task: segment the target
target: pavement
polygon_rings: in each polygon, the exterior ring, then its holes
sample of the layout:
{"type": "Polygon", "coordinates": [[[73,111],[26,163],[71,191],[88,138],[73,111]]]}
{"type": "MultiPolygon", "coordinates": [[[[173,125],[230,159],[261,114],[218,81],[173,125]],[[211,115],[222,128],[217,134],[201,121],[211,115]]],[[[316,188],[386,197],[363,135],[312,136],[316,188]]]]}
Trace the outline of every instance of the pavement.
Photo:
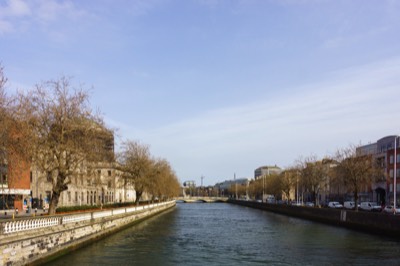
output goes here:
{"type": "Polygon", "coordinates": [[[19,211],[18,213],[14,210],[0,210],[0,219],[7,219],[20,218],[33,217],[40,216],[46,214],[47,214],[47,210],[45,211],[41,210],[37,210],[35,213],[35,210],[31,210],[31,212],[23,211],[19,211]]]}

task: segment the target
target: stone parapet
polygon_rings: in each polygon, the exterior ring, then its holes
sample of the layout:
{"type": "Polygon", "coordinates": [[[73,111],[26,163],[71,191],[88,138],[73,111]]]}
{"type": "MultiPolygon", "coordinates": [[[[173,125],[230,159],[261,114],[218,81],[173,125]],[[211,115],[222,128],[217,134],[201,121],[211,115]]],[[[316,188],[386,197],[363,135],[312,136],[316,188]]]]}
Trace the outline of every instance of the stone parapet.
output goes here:
{"type": "Polygon", "coordinates": [[[349,210],[343,209],[319,208],[309,207],[278,204],[269,204],[251,201],[230,200],[227,202],[231,203],[264,210],[272,212],[310,220],[335,225],[366,232],[379,235],[383,235],[396,238],[400,238],[400,215],[394,215],[382,213],[349,210]]]}
{"type": "Polygon", "coordinates": [[[77,248],[81,245],[112,233],[134,223],[175,206],[175,201],[171,201],[143,206],[131,207],[85,213],[21,219],[17,220],[5,220],[0,223],[0,265],[18,265],[33,264],[46,260],[50,257],[62,252],[77,248]]]}

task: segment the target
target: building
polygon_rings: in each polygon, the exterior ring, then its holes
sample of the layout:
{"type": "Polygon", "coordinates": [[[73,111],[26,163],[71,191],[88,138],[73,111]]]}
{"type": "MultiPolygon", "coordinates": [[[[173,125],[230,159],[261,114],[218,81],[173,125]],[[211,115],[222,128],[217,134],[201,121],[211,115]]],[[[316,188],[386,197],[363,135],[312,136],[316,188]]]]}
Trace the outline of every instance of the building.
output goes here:
{"type": "Polygon", "coordinates": [[[236,178],[233,180],[227,180],[223,182],[219,183],[218,182],[215,186],[219,192],[220,197],[221,196],[228,196],[236,198],[248,198],[248,192],[247,190],[250,182],[249,178],[236,178]]]}
{"type": "Polygon", "coordinates": [[[26,142],[23,141],[24,135],[23,131],[19,129],[19,124],[15,123],[12,126],[10,136],[0,149],[0,210],[17,209],[20,211],[27,209],[30,197],[30,164],[25,153],[25,146],[26,142]]]}
{"type": "Polygon", "coordinates": [[[384,171],[385,175],[382,181],[372,183],[370,187],[366,187],[365,191],[361,192],[361,199],[366,201],[368,200],[381,203],[393,203],[394,199],[394,191],[396,191],[397,206],[399,203],[400,182],[396,179],[396,184],[394,184],[395,169],[396,167],[396,177],[400,177],[400,170],[399,168],[400,164],[399,136],[391,135],[382,138],[371,144],[361,146],[357,148],[357,154],[362,155],[373,155],[379,165],[384,171]],[[396,143],[396,153],[395,150],[395,141],[396,143]]]}
{"type": "Polygon", "coordinates": [[[196,193],[196,185],[195,181],[191,180],[183,182],[183,186],[182,193],[184,197],[189,196],[194,196],[196,193]]]}
{"type": "Polygon", "coordinates": [[[30,197],[30,173],[28,164],[23,163],[17,168],[9,164],[4,164],[0,166],[0,210],[14,209],[18,209],[20,211],[25,210],[28,206],[29,201],[30,197]]]}
{"type": "MultiPolygon", "coordinates": [[[[99,125],[95,130],[98,131],[97,137],[93,142],[93,151],[89,154],[93,155],[86,160],[82,162],[77,170],[69,179],[68,189],[62,192],[60,196],[58,206],[103,205],[111,203],[124,202],[131,202],[136,200],[136,193],[133,185],[128,183],[124,178],[115,161],[114,150],[114,135],[106,129],[101,129],[99,125]]],[[[31,169],[31,181],[30,185],[31,189],[32,204],[32,208],[48,208],[52,194],[54,177],[45,172],[41,172],[34,164],[31,169]]]]}
{"type": "Polygon", "coordinates": [[[274,174],[280,174],[282,171],[282,169],[276,165],[274,166],[262,166],[256,169],[255,168],[254,175],[255,180],[257,180],[263,176],[268,176],[274,174]]]}

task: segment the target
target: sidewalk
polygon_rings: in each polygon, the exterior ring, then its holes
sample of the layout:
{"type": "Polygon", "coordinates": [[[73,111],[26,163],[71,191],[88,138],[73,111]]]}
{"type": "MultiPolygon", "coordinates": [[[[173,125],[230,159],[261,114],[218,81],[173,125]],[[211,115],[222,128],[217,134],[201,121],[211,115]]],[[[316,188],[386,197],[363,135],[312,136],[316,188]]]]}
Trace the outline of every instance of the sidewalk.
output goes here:
{"type": "Polygon", "coordinates": [[[41,216],[48,213],[46,212],[49,210],[43,211],[41,208],[39,211],[39,208],[35,214],[35,212],[34,210],[29,213],[28,213],[25,211],[19,211],[18,214],[13,210],[0,210],[0,219],[12,219],[14,213],[14,218],[32,217],[41,216]]]}

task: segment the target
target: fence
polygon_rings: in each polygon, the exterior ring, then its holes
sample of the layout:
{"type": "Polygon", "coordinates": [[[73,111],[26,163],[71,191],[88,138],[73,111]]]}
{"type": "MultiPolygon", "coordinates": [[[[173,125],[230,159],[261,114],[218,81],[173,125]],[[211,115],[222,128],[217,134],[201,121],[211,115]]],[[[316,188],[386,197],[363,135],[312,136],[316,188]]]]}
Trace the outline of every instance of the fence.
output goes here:
{"type": "Polygon", "coordinates": [[[37,217],[23,218],[16,220],[9,220],[0,222],[0,234],[4,235],[42,228],[77,222],[88,221],[100,218],[106,218],[124,214],[129,213],[142,211],[146,209],[150,209],[156,207],[162,206],[171,203],[169,202],[165,202],[161,203],[157,203],[144,206],[130,207],[99,211],[90,212],[73,214],[51,216],[45,217],[37,217]]]}

